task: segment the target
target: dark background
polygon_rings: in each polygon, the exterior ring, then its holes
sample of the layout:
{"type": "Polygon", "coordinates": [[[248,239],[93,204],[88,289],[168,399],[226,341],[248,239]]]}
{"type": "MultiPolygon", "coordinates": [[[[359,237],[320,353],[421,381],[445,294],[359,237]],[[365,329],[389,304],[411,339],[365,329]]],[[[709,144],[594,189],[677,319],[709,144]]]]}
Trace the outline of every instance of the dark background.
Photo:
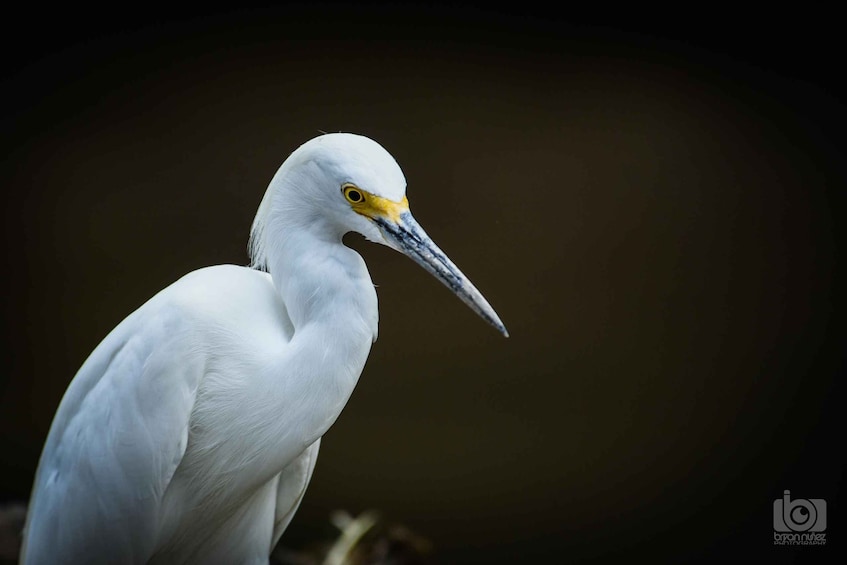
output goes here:
{"type": "Polygon", "coordinates": [[[323,534],[330,511],[377,509],[432,541],[439,563],[608,562],[637,558],[684,562],[748,558],[769,562],[832,561],[847,541],[841,504],[844,467],[844,331],[836,244],[845,191],[843,47],[835,14],[799,11],[748,13],[714,7],[681,11],[547,8],[521,2],[508,11],[492,7],[291,5],[193,9],[149,4],[119,12],[32,6],[3,18],[0,161],[5,237],[3,374],[0,383],[0,504],[25,500],[53,412],[75,370],[110,329],[151,295],[190,270],[216,263],[245,264],[248,228],[269,180],[290,151],[321,131],[354,131],[383,143],[404,168],[414,215],[495,306],[513,336],[505,341],[410,261],[389,250],[347,238],[366,258],[380,297],[380,336],[350,404],[326,437],[310,490],[283,543],[296,548],[323,534]],[[829,501],[826,548],[773,547],[772,503],[784,490],[829,501]]]}

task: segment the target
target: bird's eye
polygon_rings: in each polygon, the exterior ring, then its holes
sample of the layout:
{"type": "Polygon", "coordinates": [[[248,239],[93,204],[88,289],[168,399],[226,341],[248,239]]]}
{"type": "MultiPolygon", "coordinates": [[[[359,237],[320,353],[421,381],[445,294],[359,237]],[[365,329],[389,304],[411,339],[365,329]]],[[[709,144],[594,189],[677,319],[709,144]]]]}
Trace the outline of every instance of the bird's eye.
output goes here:
{"type": "Polygon", "coordinates": [[[362,192],[356,187],[352,185],[346,185],[342,187],[345,198],[351,203],[356,204],[363,202],[365,198],[362,192]]]}

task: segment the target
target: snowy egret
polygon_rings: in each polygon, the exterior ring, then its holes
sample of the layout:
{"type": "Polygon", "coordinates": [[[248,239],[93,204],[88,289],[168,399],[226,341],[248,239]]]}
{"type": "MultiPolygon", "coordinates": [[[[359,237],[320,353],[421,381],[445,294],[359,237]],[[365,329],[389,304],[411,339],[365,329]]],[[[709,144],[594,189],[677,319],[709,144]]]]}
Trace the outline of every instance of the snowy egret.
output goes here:
{"type": "Polygon", "coordinates": [[[73,379],[57,410],[38,466],[25,529],[22,564],[179,563],[268,564],[269,555],[298,508],[314,468],[321,438],[336,420],[354,389],[377,333],[377,297],[363,258],[342,243],[343,234],[354,231],[406,254],[445,284],[478,314],[507,336],[503,323],[481,294],[425,233],[409,212],[404,175],[390,153],[369,138],[351,134],[325,134],[302,145],[283,163],[269,185],[252,226],[250,242],[252,268],[223,265],[196,270],[167,287],[120,323],[96,348],[73,379]]]}

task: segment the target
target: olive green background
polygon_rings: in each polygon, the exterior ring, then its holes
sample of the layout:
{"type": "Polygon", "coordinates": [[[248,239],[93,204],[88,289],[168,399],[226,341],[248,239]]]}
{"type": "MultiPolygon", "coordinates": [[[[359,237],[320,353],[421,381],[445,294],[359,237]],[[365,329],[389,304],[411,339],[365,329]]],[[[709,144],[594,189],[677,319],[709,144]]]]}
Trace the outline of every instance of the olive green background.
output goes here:
{"type": "Polygon", "coordinates": [[[323,532],[330,511],[376,509],[433,541],[439,563],[595,562],[640,557],[679,562],[744,557],[770,562],[811,561],[838,553],[847,539],[839,506],[844,468],[843,322],[836,242],[845,185],[842,138],[846,107],[831,81],[838,68],[825,17],[784,14],[776,24],[713,14],[705,16],[552,13],[421,7],[352,9],[326,5],[232,12],[221,10],[88,15],[67,9],[42,26],[35,10],[23,24],[25,40],[4,52],[1,176],[5,197],[5,367],[0,385],[0,502],[25,500],[54,410],[75,370],[110,329],[150,296],[190,270],[217,263],[245,264],[248,229],[268,181],[292,149],[323,131],[352,131],[370,136],[392,152],[407,176],[410,205],[420,223],[488,298],[512,334],[505,340],[408,259],[350,235],[346,240],[365,257],[380,298],[380,335],[352,399],[326,437],[309,492],[283,543],[298,548],[323,532]],[[772,502],[784,491],[829,501],[828,547],[792,549],[772,546],[772,502]]]}

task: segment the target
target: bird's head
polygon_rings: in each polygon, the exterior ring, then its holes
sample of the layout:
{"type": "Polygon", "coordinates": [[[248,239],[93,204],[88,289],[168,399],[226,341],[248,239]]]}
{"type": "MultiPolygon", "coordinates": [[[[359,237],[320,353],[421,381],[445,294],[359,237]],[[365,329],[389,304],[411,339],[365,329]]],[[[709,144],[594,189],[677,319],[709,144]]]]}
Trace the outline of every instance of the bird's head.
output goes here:
{"type": "Polygon", "coordinates": [[[274,210],[281,211],[290,220],[297,217],[302,229],[319,225],[322,231],[339,238],[351,230],[371,241],[386,245],[408,256],[448,287],[467,305],[504,335],[508,336],[506,329],[493,309],[470,281],[435,244],[413,217],[405,194],[406,184],[404,175],[393,157],[381,145],[366,137],[345,132],[321,135],[303,144],[281,166],[261,204],[251,234],[251,254],[254,265],[263,263],[268,217],[274,210]]]}

